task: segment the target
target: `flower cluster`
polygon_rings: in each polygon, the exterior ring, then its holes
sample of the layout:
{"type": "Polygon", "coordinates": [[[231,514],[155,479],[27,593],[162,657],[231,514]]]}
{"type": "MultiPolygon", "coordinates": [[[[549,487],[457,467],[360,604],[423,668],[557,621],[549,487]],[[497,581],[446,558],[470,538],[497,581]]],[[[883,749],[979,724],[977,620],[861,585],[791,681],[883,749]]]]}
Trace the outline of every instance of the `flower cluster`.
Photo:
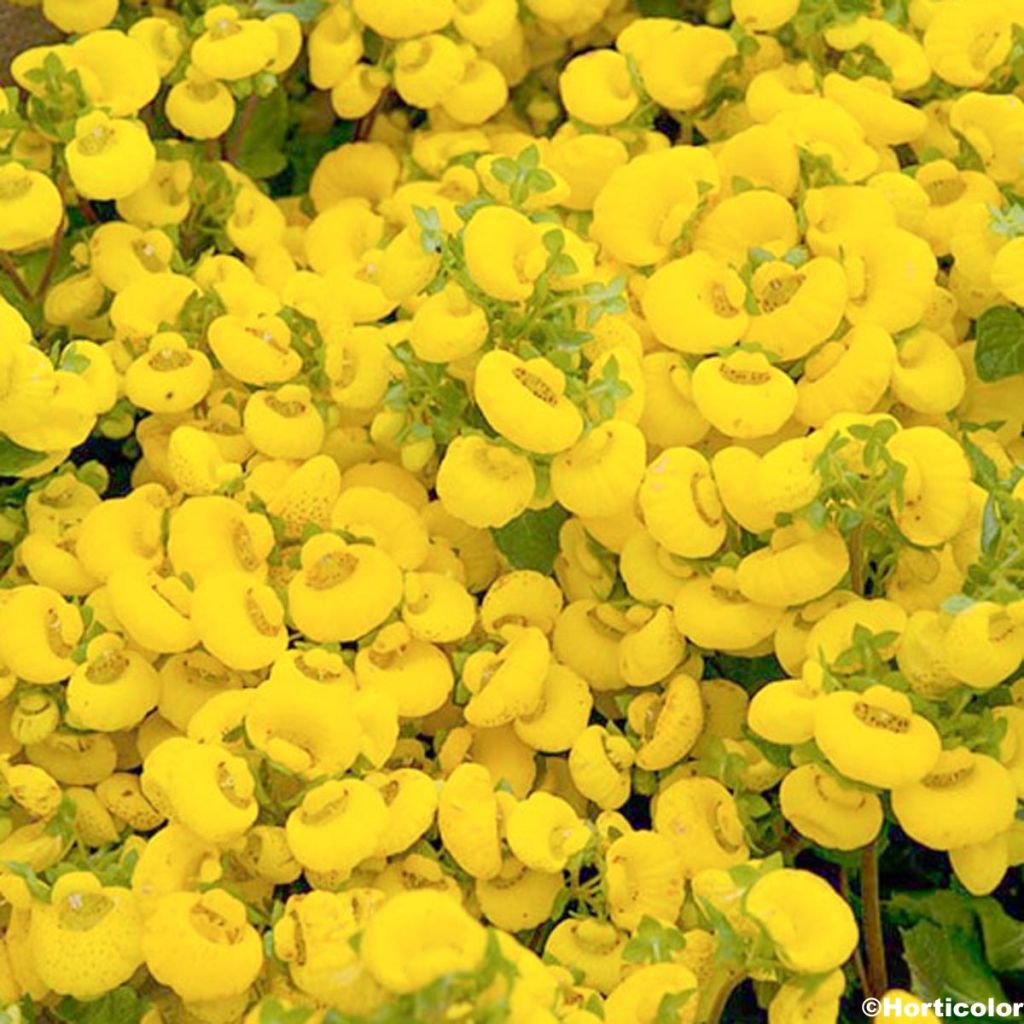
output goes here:
{"type": "Polygon", "coordinates": [[[714,1024],[757,999],[771,1024],[838,1021],[844,995],[888,990],[877,870],[888,841],[921,856],[960,893],[988,897],[1024,859],[1024,351],[1024,5],[973,0],[732,0],[683,19],[617,0],[243,0],[142,5],[114,0],[42,0],[42,12],[69,40],[20,53],[0,105],[0,994],[7,1018],[242,1024],[599,1024],[714,1024]]]}

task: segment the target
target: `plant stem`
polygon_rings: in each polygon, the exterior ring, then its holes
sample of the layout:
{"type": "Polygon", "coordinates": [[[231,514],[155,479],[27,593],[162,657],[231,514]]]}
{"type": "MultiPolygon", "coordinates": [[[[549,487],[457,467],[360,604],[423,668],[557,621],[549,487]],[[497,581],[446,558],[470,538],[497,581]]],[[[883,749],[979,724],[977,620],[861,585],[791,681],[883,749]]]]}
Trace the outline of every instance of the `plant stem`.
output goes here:
{"type": "MultiPolygon", "coordinates": [[[[854,967],[860,990],[863,996],[869,996],[871,991],[862,953],[859,943],[853,954],[854,967]]],[[[840,887],[843,897],[848,904],[852,904],[852,892],[846,868],[840,870],[840,887]]]]}
{"type": "Polygon", "coordinates": [[[242,151],[247,130],[259,104],[259,97],[253,94],[246,99],[236,126],[227,139],[225,145],[225,158],[232,163],[236,163],[242,151]]]}
{"type": "Polygon", "coordinates": [[[0,271],[9,278],[18,294],[26,303],[33,303],[33,297],[21,276],[17,268],[7,253],[0,253],[0,271]]]}
{"type": "Polygon", "coordinates": [[[731,996],[735,990],[744,979],[745,975],[741,973],[735,973],[726,977],[717,991],[705,1018],[706,1024],[720,1024],[726,1006],[731,996]]]}
{"type": "Polygon", "coordinates": [[[55,273],[66,231],[67,221],[63,218],[53,237],[46,265],[36,289],[34,298],[37,302],[45,293],[55,273]]]}
{"type": "Polygon", "coordinates": [[[850,532],[848,546],[849,550],[850,568],[851,590],[859,596],[863,596],[863,590],[864,586],[862,561],[863,557],[861,541],[861,528],[859,526],[850,532]]]}
{"type": "Polygon", "coordinates": [[[871,995],[879,997],[888,989],[888,980],[880,901],[878,852],[876,841],[863,848],[861,856],[861,884],[862,921],[867,959],[867,983],[871,995]]]}

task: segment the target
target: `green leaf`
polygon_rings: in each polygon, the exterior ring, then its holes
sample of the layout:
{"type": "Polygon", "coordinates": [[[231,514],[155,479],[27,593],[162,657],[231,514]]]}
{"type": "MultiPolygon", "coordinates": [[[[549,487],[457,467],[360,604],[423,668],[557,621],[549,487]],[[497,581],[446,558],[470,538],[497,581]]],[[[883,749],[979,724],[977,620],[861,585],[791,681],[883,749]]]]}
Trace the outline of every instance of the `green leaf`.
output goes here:
{"type": "Polygon", "coordinates": [[[243,106],[229,135],[241,133],[241,141],[236,162],[239,169],[253,178],[262,179],[272,177],[284,170],[288,163],[288,159],[283,150],[289,124],[289,107],[287,97],[283,89],[278,88],[262,99],[251,99],[243,106]]]}
{"type": "Polygon", "coordinates": [[[300,1006],[288,1009],[277,999],[271,997],[264,1000],[260,1005],[259,1024],[305,1024],[313,1014],[313,1009],[300,1006]]]}
{"type": "Polygon", "coordinates": [[[559,551],[559,532],[563,523],[570,517],[561,506],[555,504],[545,509],[537,510],[527,509],[509,524],[491,531],[497,545],[514,569],[533,569],[548,575],[553,571],[554,563],[559,551]]]}
{"type": "Polygon", "coordinates": [[[269,15],[279,13],[292,13],[300,22],[307,23],[313,20],[328,6],[326,0],[255,0],[254,7],[255,12],[262,15],[269,15]]]}
{"type": "Polygon", "coordinates": [[[0,434],[0,477],[9,476],[14,476],[46,459],[46,453],[32,451],[22,447],[0,434]]]}
{"type": "Polygon", "coordinates": [[[1018,311],[1008,306],[997,306],[987,310],[978,318],[975,330],[976,337],[975,364],[979,378],[987,382],[996,381],[1024,371],[1024,319],[1018,311]]]}
{"type": "Polygon", "coordinates": [[[62,999],[57,1005],[54,1012],[58,1020],[78,1024],[138,1024],[146,1008],[143,1002],[132,987],[124,985],[107,993],[99,999],[88,1001],[80,1001],[69,996],[62,999]]]}
{"type": "Polygon", "coordinates": [[[624,946],[622,954],[623,959],[631,963],[655,963],[672,961],[675,953],[684,948],[686,939],[679,930],[671,926],[662,925],[657,919],[645,915],[640,922],[635,935],[624,946]]]}
{"type": "Polygon", "coordinates": [[[1024,923],[1008,915],[994,898],[986,898],[974,901],[972,905],[981,926],[984,952],[989,965],[997,972],[1024,970],[1024,923]]]}
{"type": "Polygon", "coordinates": [[[35,872],[29,864],[19,861],[3,861],[2,867],[14,875],[23,879],[32,897],[42,902],[51,902],[51,892],[49,886],[37,876],[35,872]]]}
{"type": "Polygon", "coordinates": [[[682,1008],[693,997],[694,989],[677,992],[671,992],[664,995],[658,1005],[658,1011],[655,1020],[656,1024],[676,1024],[680,1021],[682,1008]]]}
{"type": "Polygon", "coordinates": [[[997,1003],[1006,999],[1003,989],[982,957],[977,938],[957,927],[951,928],[923,920],[908,929],[901,929],[904,947],[904,958],[910,970],[914,993],[925,1001],[947,998],[962,1002],[983,1002],[992,997],[997,1003]]]}

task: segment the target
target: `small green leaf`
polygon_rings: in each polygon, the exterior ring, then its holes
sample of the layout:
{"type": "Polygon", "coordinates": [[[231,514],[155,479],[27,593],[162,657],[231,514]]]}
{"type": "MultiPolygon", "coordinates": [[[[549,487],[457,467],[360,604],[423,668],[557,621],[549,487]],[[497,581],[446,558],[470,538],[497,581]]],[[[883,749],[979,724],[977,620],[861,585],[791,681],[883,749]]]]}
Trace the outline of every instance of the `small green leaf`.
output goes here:
{"type": "Polygon", "coordinates": [[[32,451],[22,447],[0,434],[0,477],[16,475],[46,459],[46,453],[32,451]]]}
{"type": "Polygon", "coordinates": [[[1024,923],[1008,915],[994,898],[975,900],[972,906],[980,923],[986,960],[993,970],[1000,972],[1024,970],[1024,923]]]}
{"type": "Polygon", "coordinates": [[[283,150],[289,124],[289,105],[284,89],[277,88],[263,99],[250,99],[242,108],[231,131],[242,134],[236,164],[241,171],[256,179],[270,178],[284,170],[288,163],[288,159],[283,150]],[[255,102],[255,110],[248,106],[255,102]]]}
{"type": "Polygon", "coordinates": [[[78,1024],[138,1024],[146,1008],[136,991],[129,986],[124,985],[107,993],[98,999],[89,1001],[80,1001],[69,996],[62,999],[57,1005],[54,1012],[58,1020],[78,1024]]]}
{"type": "Polygon", "coordinates": [[[996,381],[1024,371],[1024,319],[1018,311],[1008,306],[997,306],[985,311],[977,320],[976,329],[975,366],[980,379],[987,382],[996,381]]]}
{"type": "Polygon", "coordinates": [[[255,0],[254,7],[255,12],[262,15],[270,15],[278,13],[291,13],[301,22],[306,23],[310,22],[318,16],[328,5],[326,0],[255,0]]]}
{"type": "Polygon", "coordinates": [[[492,531],[496,544],[514,569],[533,569],[548,575],[553,571],[554,563],[559,551],[559,531],[569,515],[561,506],[556,504],[545,509],[537,510],[528,509],[508,524],[492,531]]]}

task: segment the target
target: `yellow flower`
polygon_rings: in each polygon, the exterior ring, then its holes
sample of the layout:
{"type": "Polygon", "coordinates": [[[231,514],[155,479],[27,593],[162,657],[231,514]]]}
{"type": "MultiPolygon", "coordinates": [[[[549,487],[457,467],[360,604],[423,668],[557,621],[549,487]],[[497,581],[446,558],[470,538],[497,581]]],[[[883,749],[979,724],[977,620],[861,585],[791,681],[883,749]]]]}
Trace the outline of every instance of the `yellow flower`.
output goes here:
{"type": "Polygon", "coordinates": [[[680,632],[698,646],[714,649],[741,651],[758,645],[770,637],[784,614],[781,608],[758,604],[746,599],[740,591],[736,570],[721,565],[709,576],[698,576],[686,581],[678,588],[674,601],[675,622],[680,632]]]}
{"type": "Polygon", "coordinates": [[[583,974],[582,983],[591,986],[605,995],[616,987],[621,979],[625,965],[622,954],[627,939],[611,923],[588,917],[566,919],[558,923],[548,936],[545,946],[545,953],[558,961],[583,974]]]}
{"type": "Polygon", "coordinates": [[[104,28],[114,19],[118,11],[118,0],[43,0],[42,10],[45,17],[62,31],[66,33],[91,33],[104,28]]]}
{"type": "Polygon", "coordinates": [[[92,641],[87,650],[87,660],[75,669],[67,685],[68,721],[77,727],[111,732],[134,728],[158,702],[160,685],[156,670],[138,653],[126,647],[122,639],[114,634],[104,634],[92,641]]]}
{"type": "Polygon", "coordinates": [[[778,113],[772,122],[785,131],[794,145],[805,149],[815,156],[828,159],[836,173],[847,182],[856,183],[864,180],[879,169],[879,152],[867,143],[862,125],[837,102],[821,97],[807,97],[795,105],[778,113]]]}
{"type": "Polygon", "coordinates": [[[153,55],[144,44],[121,31],[109,30],[90,33],[75,41],[71,48],[71,61],[83,77],[87,91],[95,106],[104,108],[115,117],[134,115],[153,100],[160,88],[160,78],[153,55]]]}
{"type": "Polygon", "coordinates": [[[669,962],[644,965],[628,975],[609,995],[605,1004],[606,1018],[619,1024],[654,1024],[667,996],[686,996],[674,1016],[678,1024],[694,1024],[698,1009],[697,980],[692,971],[682,964],[669,962]]]}
{"type": "Polygon", "coordinates": [[[440,893],[425,890],[396,896],[375,912],[363,932],[359,953],[363,962],[379,983],[391,992],[402,994],[416,991],[445,974],[472,971],[482,960],[486,949],[487,933],[456,901],[440,893]]]}
{"type": "Polygon", "coordinates": [[[882,788],[894,788],[917,782],[933,768],[940,755],[941,743],[937,732],[928,720],[912,711],[908,695],[877,683],[861,693],[848,690],[834,691],[815,702],[814,737],[819,747],[832,764],[849,779],[882,788]]]}
{"type": "Polygon", "coordinates": [[[208,9],[202,19],[206,31],[192,44],[191,59],[197,68],[210,78],[231,81],[247,78],[269,67],[278,57],[278,38],[272,27],[261,19],[243,19],[235,8],[226,4],[218,4],[208,9]]]}
{"type": "Polygon", "coordinates": [[[810,426],[821,427],[833,416],[841,412],[867,413],[874,409],[886,391],[894,371],[897,353],[889,332],[873,324],[862,324],[847,332],[839,339],[827,342],[807,358],[803,374],[797,383],[796,419],[810,426]]]}
{"type": "Polygon", "coordinates": [[[824,80],[824,97],[838,103],[861,124],[869,141],[880,146],[894,146],[912,142],[924,134],[928,125],[927,115],[918,108],[894,98],[892,86],[883,79],[867,75],[853,80],[839,73],[829,73],[824,80]]]}
{"type": "Polygon", "coordinates": [[[622,54],[606,49],[598,49],[576,57],[569,61],[559,78],[559,90],[567,111],[573,117],[587,124],[602,127],[614,125],[626,120],[637,107],[639,100],[631,80],[626,58],[622,54]]]}
{"type": "MultiPolygon", "coordinates": [[[[349,940],[359,929],[361,922],[357,917],[351,894],[315,891],[289,896],[282,916],[273,927],[274,951],[288,966],[291,979],[302,992],[325,1001],[339,1002],[348,977],[355,977],[359,972],[358,957],[349,940]]],[[[366,911],[374,909],[370,903],[366,911]]]]}
{"type": "Polygon", "coordinates": [[[233,96],[224,84],[208,76],[191,66],[186,73],[186,78],[172,87],[168,94],[165,105],[165,111],[168,121],[179,131],[192,139],[205,140],[218,138],[227,131],[234,119],[236,111],[236,104],[233,96]]]}
{"type": "Polygon", "coordinates": [[[680,22],[671,22],[664,26],[652,27],[652,38],[634,46],[630,32],[637,33],[636,24],[620,34],[617,43],[619,50],[636,60],[646,91],[658,104],[676,110],[693,111],[705,101],[708,85],[723,63],[737,54],[736,45],[726,31],[705,26],[695,26],[680,22]]]}
{"type": "Polygon", "coordinates": [[[638,501],[643,520],[652,536],[673,554],[691,558],[707,557],[718,550],[725,538],[726,524],[719,496],[707,460],[695,448],[675,447],[667,450],[648,466],[639,490],[638,501]]]}
{"type": "Polygon", "coordinates": [[[191,618],[201,641],[210,653],[232,668],[251,670],[267,666],[287,648],[288,636],[284,621],[284,610],[274,590],[243,571],[225,571],[213,574],[197,584],[193,597],[191,618]]]}
{"type": "Polygon", "coordinates": [[[771,365],[763,353],[740,350],[726,357],[703,360],[694,371],[692,381],[694,401],[701,414],[726,436],[749,439],[767,436],[779,430],[792,414],[796,405],[797,396],[795,384],[783,371],[771,365]]]}
{"type": "Polygon", "coordinates": [[[663,606],[656,609],[637,607],[627,611],[627,622],[633,628],[623,636],[619,643],[618,655],[620,674],[627,684],[638,687],[649,686],[666,678],[681,662],[686,650],[686,644],[676,628],[671,607],[663,606]]]}
{"type": "Polygon", "coordinates": [[[446,850],[467,873],[478,879],[490,879],[498,876],[502,863],[498,818],[498,804],[491,775],[483,765],[466,763],[458,766],[443,784],[438,805],[438,825],[441,838],[446,850]]]}
{"type": "Polygon", "coordinates": [[[466,70],[465,56],[457,43],[444,35],[433,33],[418,36],[401,43],[395,49],[394,81],[396,90],[403,100],[411,105],[427,109],[434,107],[444,96],[461,82],[466,70]]]}
{"type": "Polygon", "coordinates": [[[655,831],[669,839],[673,843],[687,879],[705,868],[727,868],[748,860],[749,852],[733,796],[720,784],[711,778],[682,778],[670,784],[657,795],[653,805],[653,822],[655,831]]]}
{"type": "Polygon", "coordinates": [[[145,923],[142,938],[142,947],[147,967],[155,979],[172,989],[187,1002],[220,1000],[243,994],[256,979],[264,960],[259,933],[247,922],[245,904],[224,889],[214,888],[203,893],[173,892],[159,900],[145,923]]]}
{"type": "Polygon", "coordinates": [[[418,357],[427,362],[450,362],[470,356],[485,343],[488,333],[488,322],[483,309],[470,300],[462,287],[455,282],[449,282],[443,290],[427,298],[414,314],[409,337],[409,341],[418,357]]]}
{"type": "Polygon", "coordinates": [[[1010,865],[1010,831],[1008,830],[985,842],[973,843],[948,851],[949,862],[957,878],[972,896],[986,896],[993,892],[1002,881],[1010,865]]]}
{"type": "Polygon", "coordinates": [[[162,332],[152,336],[147,353],[134,361],[125,375],[125,390],[132,403],[139,407],[153,412],[168,413],[182,412],[196,405],[208,393],[212,380],[212,368],[208,357],[201,352],[190,348],[183,336],[175,332],[162,332]]]}
{"type": "Polygon", "coordinates": [[[445,94],[439,105],[449,117],[462,124],[469,125],[482,124],[498,113],[507,102],[509,91],[507,82],[500,68],[489,60],[473,58],[467,62],[465,74],[459,84],[445,94]]]}
{"type": "Polygon", "coordinates": [[[348,544],[335,534],[321,533],[309,539],[302,547],[300,572],[294,576],[288,586],[289,609],[299,629],[312,639],[322,642],[350,641],[356,639],[382,623],[400,601],[402,593],[402,575],[397,563],[383,550],[368,544],[348,544]]]}
{"type": "Polygon", "coordinates": [[[670,348],[693,354],[707,354],[732,345],[743,337],[750,321],[745,308],[746,286],[734,269],[704,251],[698,251],[660,266],[648,281],[642,295],[644,313],[658,340],[670,348]]]}
{"type": "Polygon", "coordinates": [[[239,316],[230,314],[216,318],[209,327],[208,338],[210,349],[227,371],[244,383],[264,386],[286,382],[298,374],[302,366],[301,356],[291,347],[291,332],[286,323],[277,316],[239,316]]]}
{"type": "MultiPolygon", "coordinates": [[[[786,982],[777,990],[768,1007],[768,1024],[830,1024],[838,1017],[840,1000],[846,989],[846,978],[842,971],[836,970],[829,974],[820,985],[811,989],[797,981],[786,982]]],[[[890,992],[884,998],[891,998],[890,992]]]]}
{"type": "Polygon", "coordinates": [[[180,577],[186,574],[197,584],[207,577],[222,571],[240,571],[262,580],[266,573],[266,560],[274,544],[273,530],[265,515],[245,511],[239,503],[221,496],[211,495],[189,499],[175,509],[170,518],[167,543],[167,553],[175,573],[180,577]]]}
{"type": "Polygon", "coordinates": [[[837,530],[829,527],[815,531],[804,523],[799,522],[774,530],[768,546],[745,556],[737,568],[737,580],[740,591],[748,600],[764,605],[779,607],[804,604],[829,592],[841,582],[849,569],[849,556],[845,540],[837,530]]]}
{"type": "Polygon", "coordinates": [[[451,692],[453,681],[451,665],[440,649],[430,643],[414,638],[405,623],[393,623],[383,627],[372,642],[362,647],[356,656],[355,673],[361,689],[384,691],[394,699],[399,715],[403,717],[418,717],[438,710],[451,692]]]}
{"type": "Polygon", "coordinates": [[[666,448],[697,444],[710,431],[710,425],[697,409],[692,398],[691,372],[685,360],[677,353],[657,351],[646,354],[643,359],[644,389],[648,397],[638,424],[651,444],[666,448]]]}
{"type": "Polygon", "coordinates": [[[169,815],[210,843],[227,844],[240,837],[256,819],[258,809],[253,778],[246,761],[220,748],[181,737],[157,746],[144,763],[143,792],[154,803],[167,805],[169,815]]]}
{"type": "Polygon", "coordinates": [[[10,797],[35,818],[52,818],[59,808],[62,798],[62,790],[52,777],[43,769],[31,764],[19,764],[4,767],[3,779],[8,788],[10,797]]]}
{"type": "Polygon", "coordinates": [[[331,871],[345,879],[360,862],[374,854],[388,821],[387,805],[378,790],[365,781],[353,778],[330,780],[307,791],[300,804],[288,817],[286,824],[288,843],[293,855],[304,868],[320,872],[331,871]]]}
{"type": "Polygon", "coordinates": [[[563,887],[562,873],[545,873],[527,868],[512,856],[504,861],[500,874],[493,879],[476,881],[474,890],[482,912],[488,921],[507,931],[516,931],[539,926],[551,916],[555,901],[563,887]]]}
{"type": "Polygon", "coordinates": [[[44,174],[26,169],[21,163],[9,162],[0,167],[0,249],[8,251],[29,247],[52,239],[64,217],[63,201],[57,188],[44,174]]]}
{"type": "Polygon", "coordinates": [[[848,294],[848,283],[841,264],[827,257],[816,257],[797,268],[782,260],[770,261],[758,267],[752,278],[752,290],[758,313],[750,318],[742,339],[746,344],[757,345],[784,361],[801,358],[832,336],[841,321],[848,294]]]}
{"type": "Polygon", "coordinates": [[[946,631],[942,644],[942,659],[953,677],[973,688],[981,690],[991,689],[1017,671],[1024,654],[1024,632],[1017,603],[1007,607],[983,600],[955,614],[946,631]]]}
{"type": "Polygon", "coordinates": [[[617,927],[630,931],[636,929],[643,918],[648,916],[665,921],[675,921],[678,917],[685,890],[685,878],[683,865],[674,845],[668,838],[656,832],[641,830],[620,837],[610,844],[605,855],[606,870],[605,883],[610,916],[617,927]]]}
{"type": "Polygon", "coordinates": [[[9,597],[0,604],[0,660],[22,679],[30,683],[49,684],[67,679],[77,666],[71,657],[83,631],[82,619],[78,608],[64,600],[57,592],[43,586],[23,585],[12,590],[9,597]]]}
{"type": "Polygon", "coordinates": [[[798,0],[746,0],[736,0],[733,7],[733,15],[749,32],[769,32],[782,26],[793,17],[799,6],[798,0]]]}
{"type": "Polygon", "coordinates": [[[29,930],[29,941],[33,959],[42,981],[56,992],[82,1000],[92,1000],[128,981],[142,961],[140,916],[134,895],[126,888],[104,885],[90,872],[72,871],[61,876],[54,885],[49,903],[34,902],[29,930]]]}
{"type": "Polygon", "coordinates": [[[923,41],[924,51],[935,73],[946,82],[963,87],[982,85],[993,70],[1006,59],[1012,45],[1012,22],[1009,10],[999,7],[980,6],[963,0],[955,0],[937,7],[927,26],[923,41]]]}
{"type": "Polygon", "coordinates": [[[536,280],[544,270],[548,260],[548,254],[542,243],[543,229],[515,210],[492,204],[478,210],[466,226],[464,236],[466,267],[475,284],[493,298],[509,302],[520,302],[532,294],[536,280]]]}
{"type": "Polygon", "coordinates": [[[792,969],[801,973],[814,974],[829,972],[843,964],[850,956],[857,945],[858,933],[856,921],[850,908],[824,879],[806,870],[782,868],[762,876],[748,891],[745,902],[746,912],[762,924],[775,944],[780,959],[792,969]]]}
{"type": "Polygon", "coordinates": [[[699,205],[703,194],[712,194],[719,187],[719,173],[713,158],[705,147],[677,146],[639,156],[614,171],[596,197],[593,207],[594,217],[589,236],[601,244],[614,258],[636,266],[652,265],[665,258],[699,205]]]}
{"type": "Polygon", "coordinates": [[[789,772],[780,786],[780,804],[783,816],[802,834],[817,844],[831,849],[852,850],[865,846],[876,838],[883,822],[883,811],[877,795],[842,782],[816,764],[805,764],[789,772]]]}
{"type": "Polygon", "coordinates": [[[75,138],[65,146],[65,156],[72,181],[77,191],[85,198],[103,200],[121,199],[135,192],[149,180],[156,163],[156,151],[143,124],[131,120],[111,118],[98,110],[78,119],[75,126],[75,138]]]}
{"type": "Polygon", "coordinates": [[[564,507],[578,515],[600,517],[614,515],[633,503],[644,474],[646,450],[643,434],[634,425],[618,420],[610,420],[594,427],[570,449],[556,456],[551,467],[551,485],[554,496],[564,507]]]}
{"type": "Polygon", "coordinates": [[[755,693],[750,703],[748,711],[748,723],[751,730],[773,743],[792,745],[804,743],[813,737],[816,702],[822,695],[821,689],[805,674],[802,678],[781,680],[770,682],[755,693]]]}
{"type": "MultiPolygon", "coordinates": [[[[359,752],[360,736],[359,724],[349,715],[354,694],[352,688],[344,682],[322,681],[297,672],[271,678],[257,688],[245,714],[246,731],[252,745],[273,761],[307,779],[344,771],[354,762],[359,752]]],[[[304,654],[296,660],[296,666],[307,666],[304,654]]],[[[310,665],[308,671],[317,671],[310,665]]]]}
{"type": "Polygon", "coordinates": [[[914,840],[932,849],[945,850],[986,842],[1008,829],[1012,823],[1017,803],[1016,788],[1007,769],[993,758],[960,747],[944,751],[923,777],[893,789],[892,798],[893,812],[901,827],[914,840]]]}
{"type": "Polygon", "coordinates": [[[636,755],[636,764],[647,771],[661,771],[680,761],[691,750],[704,728],[705,718],[700,686],[691,676],[681,673],[669,680],[662,693],[645,693],[634,698],[630,703],[628,711],[630,726],[639,735],[641,742],[636,755]]]}
{"type": "Polygon", "coordinates": [[[844,253],[844,265],[850,285],[846,316],[854,325],[870,323],[892,332],[902,331],[917,324],[922,318],[934,288],[937,264],[929,245],[924,239],[900,228],[888,228],[860,240],[844,253]]]}
{"type": "Polygon", "coordinates": [[[582,794],[605,810],[613,810],[624,805],[631,791],[631,776],[630,771],[635,759],[633,748],[624,737],[613,735],[599,725],[591,725],[579,734],[570,749],[568,761],[573,783],[582,794]]]}
{"type": "Polygon", "coordinates": [[[358,18],[367,26],[381,35],[391,39],[404,39],[443,29],[452,19],[455,13],[454,0],[396,0],[385,9],[371,0],[354,0],[353,9],[358,18]]]}
{"type": "Polygon", "coordinates": [[[569,398],[565,396],[565,378],[563,373],[545,358],[538,357],[525,361],[506,351],[492,350],[484,355],[477,366],[474,378],[474,394],[478,405],[492,427],[514,444],[538,454],[555,454],[572,446],[582,432],[583,422],[579,412],[569,398]]]}
{"type": "Polygon", "coordinates": [[[544,634],[534,627],[527,627],[515,633],[498,654],[487,650],[476,651],[467,658],[463,667],[463,683],[472,695],[464,711],[467,722],[480,727],[492,727],[504,724],[516,718],[533,713],[539,705],[550,660],[550,649],[544,634]]]}
{"type": "Polygon", "coordinates": [[[563,870],[571,857],[582,849],[590,839],[590,831],[565,800],[547,793],[535,792],[523,801],[514,805],[505,820],[506,837],[513,854],[527,867],[540,872],[553,873],[563,870]]]}
{"type": "Polygon", "coordinates": [[[924,546],[936,546],[952,538],[963,524],[968,511],[971,470],[964,452],[958,443],[938,428],[923,426],[901,430],[890,439],[887,445],[890,455],[905,468],[902,501],[893,500],[892,514],[901,531],[912,543],[924,546]]]}
{"type": "Polygon", "coordinates": [[[588,684],[579,674],[566,666],[552,661],[544,679],[540,703],[534,711],[516,718],[513,723],[516,734],[521,740],[535,750],[551,753],[566,751],[572,746],[576,738],[586,729],[593,701],[588,684]]]}

